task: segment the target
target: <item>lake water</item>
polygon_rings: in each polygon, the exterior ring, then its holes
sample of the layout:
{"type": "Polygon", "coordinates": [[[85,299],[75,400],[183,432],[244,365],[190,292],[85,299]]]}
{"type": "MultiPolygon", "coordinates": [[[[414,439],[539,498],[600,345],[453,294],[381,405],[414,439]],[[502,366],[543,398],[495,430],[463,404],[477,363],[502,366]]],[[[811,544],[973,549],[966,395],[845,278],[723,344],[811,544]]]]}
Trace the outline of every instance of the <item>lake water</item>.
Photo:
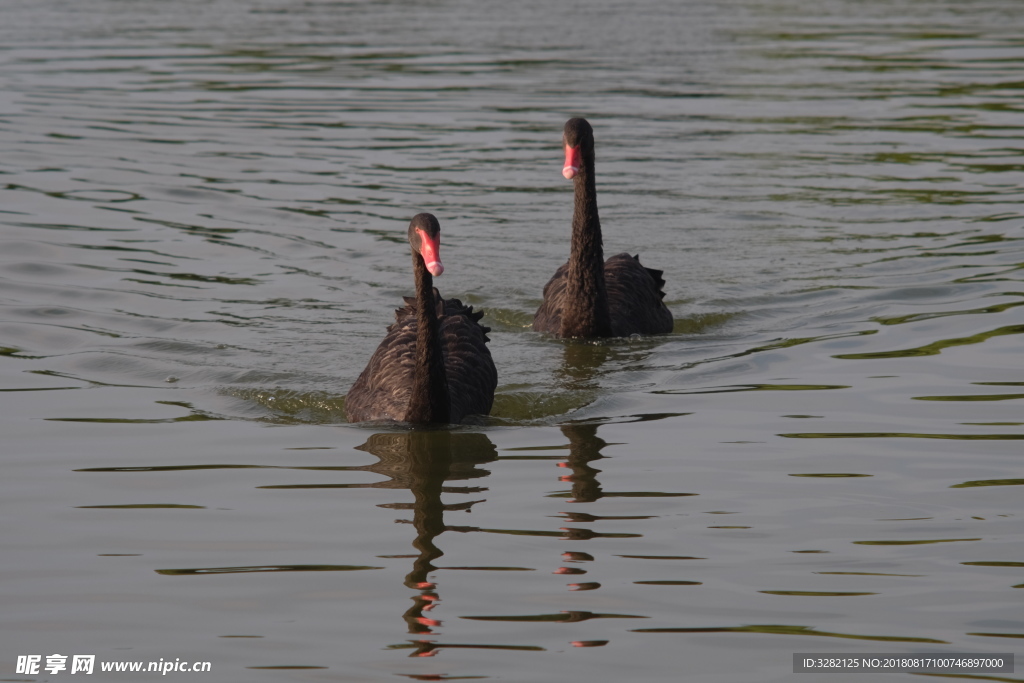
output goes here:
{"type": "MultiPolygon", "coordinates": [[[[1014,0],[483,2],[9,0],[0,27],[0,498],[3,502],[0,680],[65,680],[71,672],[18,673],[18,656],[95,654],[95,680],[153,680],[154,674],[101,673],[100,662],[211,662],[211,673],[168,673],[167,681],[814,681],[817,675],[793,673],[793,653],[1010,653],[1024,639],[1024,361],[1024,5],[1014,0]],[[429,432],[346,424],[342,399],[413,285],[404,231],[420,210],[440,217],[445,273],[436,286],[485,310],[500,380],[493,416],[479,424],[429,432]],[[638,252],[646,265],[664,270],[675,329],[671,335],[588,344],[559,342],[528,329],[542,286],[567,255],[573,186],[562,178],[561,126],[573,115],[587,116],[597,132],[597,178],[606,253],[638,252]]],[[[980,679],[1022,682],[1022,673],[980,679]]],[[[830,682],[871,678],[831,673],[830,682]]]]}

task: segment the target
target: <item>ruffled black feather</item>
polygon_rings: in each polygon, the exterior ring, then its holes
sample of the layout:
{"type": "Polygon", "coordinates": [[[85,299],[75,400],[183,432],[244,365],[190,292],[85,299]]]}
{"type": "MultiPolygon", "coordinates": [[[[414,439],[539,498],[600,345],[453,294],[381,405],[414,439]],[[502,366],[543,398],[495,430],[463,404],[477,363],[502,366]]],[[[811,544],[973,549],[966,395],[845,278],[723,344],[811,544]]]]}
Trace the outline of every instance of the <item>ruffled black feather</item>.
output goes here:
{"type": "MultiPolygon", "coordinates": [[[[663,302],[664,297],[662,271],[646,268],[641,265],[638,256],[622,253],[605,260],[604,273],[613,336],[629,336],[633,334],[651,334],[671,332],[673,325],[672,315],[663,302]]],[[[567,294],[566,280],[569,270],[568,264],[563,264],[545,286],[543,292],[544,301],[534,317],[533,330],[560,335],[562,312],[572,305],[567,294]]]]}
{"type": "MultiPolygon", "coordinates": [[[[439,321],[438,338],[444,359],[451,406],[451,422],[458,423],[470,415],[488,415],[492,407],[494,391],[497,384],[497,372],[487,345],[489,328],[478,323],[485,313],[463,304],[459,299],[445,299],[435,287],[432,293],[439,321]]],[[[403,297],[405,306],[395,310],[395,322],[387,328],[387,334],[350,391],[346,400],[346,413],[350,422],[387,419],[405,422],[405,413],[409,403],[414,366],[417,326],[417,305],[415,297],[403,297]]]]}

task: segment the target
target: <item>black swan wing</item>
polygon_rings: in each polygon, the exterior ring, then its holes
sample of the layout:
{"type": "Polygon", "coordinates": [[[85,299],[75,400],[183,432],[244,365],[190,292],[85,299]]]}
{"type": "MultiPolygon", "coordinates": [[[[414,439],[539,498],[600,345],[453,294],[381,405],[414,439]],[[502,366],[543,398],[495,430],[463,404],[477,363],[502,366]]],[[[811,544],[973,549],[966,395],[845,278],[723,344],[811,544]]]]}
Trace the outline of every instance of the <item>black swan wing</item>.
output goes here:
{"type": "Polygon", "coordinates": [[[640,264],[639,257],[621,253],[607,259],[605,263],[605,276],[613,334],[617,336],[628,336],[632,334],[650,334],[671,332],[673,327],[673,317],[663,302],[664,297],[662,271],[646,268],[640,264]]]}
{"type": "Polygon", "coordinates": [[[441,319],[439,332],[443,352],[451,406],[451,421],[456,424],[469,415],[488,415],[492,407],[497,381],[497,372],[487,344],[489,329],[479,323],[484,311],[474,312],[472,306],[464,306],[459,299],[446,299],[444,303],[444,315],[441,319]]]}
{"type": "Polygon", "coordinates": [[[409,404],[414,371],[417,324],[412,303],[396,311],[396,322],[388,327],[387,333],[347,395],[345,405],[346,416],[350,422],[373,420],[404,420],[409,404]]]}
{"type": "Polygon", "coordinates": [[[567,277],[569,264],[565,263],[559,268],[545,286],[543,290],[543,301],[535,315],[532,326],[532,330],[557,335],[561,332],[562,313],[567,303],[567,277]]]}

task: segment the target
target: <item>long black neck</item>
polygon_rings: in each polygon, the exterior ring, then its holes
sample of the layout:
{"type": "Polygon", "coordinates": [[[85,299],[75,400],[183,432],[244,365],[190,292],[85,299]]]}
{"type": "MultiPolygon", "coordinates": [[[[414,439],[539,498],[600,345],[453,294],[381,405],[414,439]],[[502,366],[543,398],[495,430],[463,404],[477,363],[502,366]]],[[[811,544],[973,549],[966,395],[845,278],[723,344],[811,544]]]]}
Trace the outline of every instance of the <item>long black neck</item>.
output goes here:
{"type": "Polygon", "coordinates": [[[574,211],[572,225],[572,241],[567,284],[567,295],[570,310],[563,311],[561,337],[611,337],[611,325],[604,274],[604,262],[601,229],[597,204],[593,151],[584,154],[583,165],[574,179],[574,211]]]}
{"type": "Polygon", "coordinates": [[[413,266],[416,282],[417,316],[417,331],[414,374],[407,421],[417,423],[450,423],[450,402],[443,356],[438,335],[438,321],[431,277],[420,254],[413,253],[413,266]]]}

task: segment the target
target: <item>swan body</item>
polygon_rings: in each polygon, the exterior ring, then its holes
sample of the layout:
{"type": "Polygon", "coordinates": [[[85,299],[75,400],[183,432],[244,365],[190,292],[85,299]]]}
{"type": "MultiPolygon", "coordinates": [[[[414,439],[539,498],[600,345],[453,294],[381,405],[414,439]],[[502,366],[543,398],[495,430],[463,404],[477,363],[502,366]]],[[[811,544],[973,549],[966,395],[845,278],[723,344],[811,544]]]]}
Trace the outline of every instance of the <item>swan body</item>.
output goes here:
{"type": "Polygon", "coordinates": [[[585,119],[575,118],[566,122],[563,139],[566,156],[563,175],[574,182],[574,206],[570,260],[558,269],[543,289],[543,302],[534,316],[533,329],[566,338],[600,338],[672,332],[673,316],[663,302],[664,297],[662,271],[647,268],[640,264],[639,257],[621,253],[604,260],[601,229],[597,206],[594,173],[594,143],[592,127],[585,119]]]}
{"type": "Polygon", "coordinates": [[[396,310],[394,322],[346,397],[345,409],[349,421],[389,420],[419,424],[459,423],[471,415],[488,415],[491,409],[497,381],[497,372],[487,346],[489,329],[478,322],[483,314],[455,299],[444,299],[432,284],[432,275],[440,275],[443,270],[439,255],[440,226],[434,215],[423,213],[414,217],[409,229],[417,296],[405,298],[405,306],[396,310]]]}

